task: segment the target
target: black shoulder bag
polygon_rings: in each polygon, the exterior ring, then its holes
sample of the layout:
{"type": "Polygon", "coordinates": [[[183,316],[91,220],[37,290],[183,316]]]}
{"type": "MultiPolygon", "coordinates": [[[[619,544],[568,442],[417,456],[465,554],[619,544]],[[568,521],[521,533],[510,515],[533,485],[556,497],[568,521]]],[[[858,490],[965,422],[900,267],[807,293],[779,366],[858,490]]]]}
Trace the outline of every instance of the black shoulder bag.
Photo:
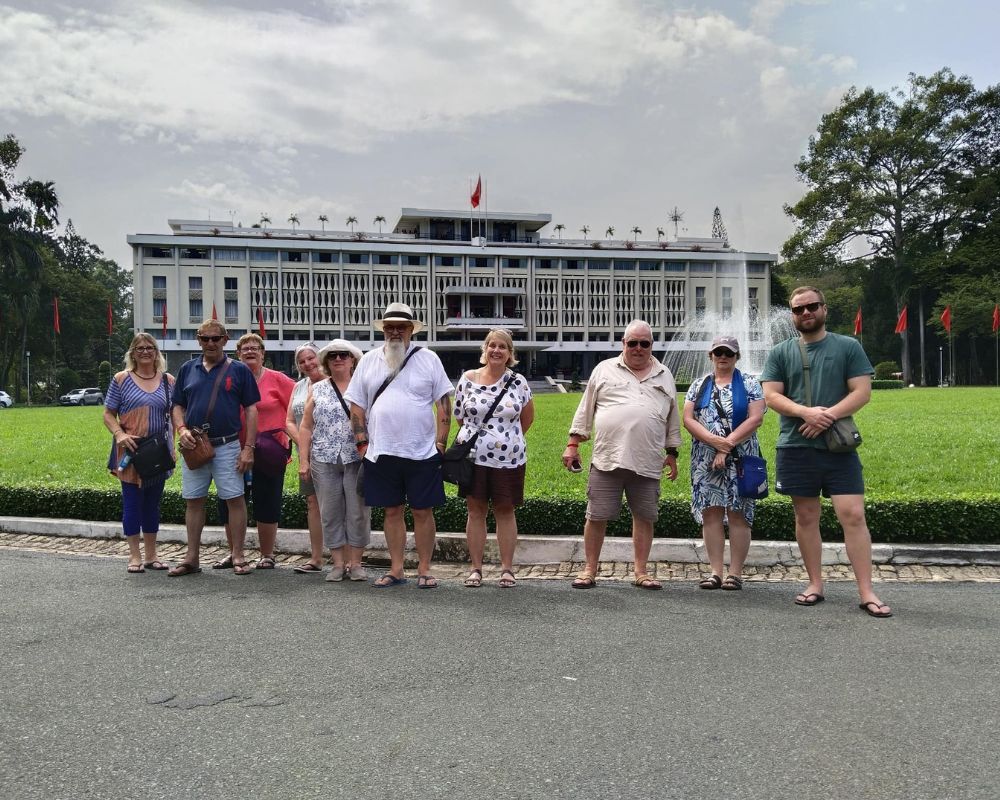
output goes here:
{"type": "Polygon", "coordinates": [[[131,463],[144,481],[151,480],[167,473],[175,467],[168,437],[170,429],[170,398],[169,383],[164,372],[162,379],[162,384],[166,401],[166,411],[164,417],[164,432],[139,439],[136,449],[132,456],[131,463]]]}
{"type": "Polygon", "coordinates": [[[480,424],[478,430],[467,441],[460,443],[454,443],[442,454],[442,477],[445,482],[455,484],[462,492],[466,492],[471,488],[473,479],[473,463],[471,455],[480,434],[493,414],[512,383],[517,377],[517,373],[511,372],[504,385],[480,424]]]}

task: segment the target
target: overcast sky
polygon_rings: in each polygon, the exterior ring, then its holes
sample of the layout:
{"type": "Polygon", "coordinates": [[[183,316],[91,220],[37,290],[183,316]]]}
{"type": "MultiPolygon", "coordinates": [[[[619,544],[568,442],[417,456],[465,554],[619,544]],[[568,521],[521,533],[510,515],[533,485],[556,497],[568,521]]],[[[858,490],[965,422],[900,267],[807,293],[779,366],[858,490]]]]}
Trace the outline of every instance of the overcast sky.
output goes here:
{"type": "Polygon", "coordinates": [[[120,263],[129,264],[128,233],[168,233],[166,218],[209,218],[253,224],[264,211],[279,228],[293,211],[308,228],[324,213],[337,230],[351,214],[369,231],[377,214],[394,224],[402,206],[467,209],[469,180],[483,173],[492,210],[547,212],[573,236],[586,223],[597,236],[612,224],[620,238],[637,225],[652,240],[675,206],[684,213],[681,235],[710,235],[713,208],[720,205],[733,247],[777,253],[792,228],[781,207],[802,193],[793,170],[819,120],[851,85],[885,88],[905,84],[907,73],[929,74],[945,66],[971,77],[978,89],[1000,81],[999,4],[988,0],[688,0],[301,0],[297,2],[248,2],[0,0],[0,133],[13,132],[28,150],[20,174],[55,181],[66,220],[120,263]]]}

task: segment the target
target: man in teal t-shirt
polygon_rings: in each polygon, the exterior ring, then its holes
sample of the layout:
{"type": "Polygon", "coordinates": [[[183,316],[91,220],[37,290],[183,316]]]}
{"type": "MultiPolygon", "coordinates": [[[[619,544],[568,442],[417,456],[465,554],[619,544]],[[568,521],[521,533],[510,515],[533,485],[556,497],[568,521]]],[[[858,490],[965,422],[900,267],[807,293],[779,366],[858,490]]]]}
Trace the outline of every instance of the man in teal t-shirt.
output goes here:
{"type": "Polygon", "coordinates": [[[872,366],[857,340],[825,331],[827,309],[822,291],[808,286],[795,289],[790,298],[794,323],[808,351],[813,406],[806,405],[802,356],[797,338],[786,340],[771,349],[760,377],[767,405],[780,415],[780,433],[777,444],[776,490],[792,498],[796,522],[796,537],[810,583],[795,599],[796,604],[810,606],[823,602],[822,545],[819,527],[821,494],[830,498],[843,531],[846,548],[858,586],[862,610],[874,617],[891,617],[891,609],[877,598],[872,586],[871,540],[865,517],[862,466],[856,451],[835,454],[827,449],[823,435],[836,420],[854,414],[870,401],[872,366]]]}

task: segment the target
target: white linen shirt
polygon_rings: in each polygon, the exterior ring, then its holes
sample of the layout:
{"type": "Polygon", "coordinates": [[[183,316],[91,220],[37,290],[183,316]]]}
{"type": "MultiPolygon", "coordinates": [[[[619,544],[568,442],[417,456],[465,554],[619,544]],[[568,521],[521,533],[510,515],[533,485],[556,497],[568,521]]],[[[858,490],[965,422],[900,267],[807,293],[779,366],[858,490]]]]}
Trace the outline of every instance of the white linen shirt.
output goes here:
{"type": "Polygon", "coordinates": [[[627,469],[646,477],[659,478],[662,474],[665,447],[678,447],[681,443],[679,414],[676,399],[676,387],[672,374],[662,363],[654,361],[650,373],[641,380],[626,366],[622,356],[600,362],[593,371],[570,428],[570,434],[589,440],[592,429],[595,433],[590,463],[599,470],[610,471],[619,468],[627,469]]]}
{"type": "MultiPolygon", "coordinates": [[[[359,361],[345,396],[346,402],[357,405],[366,412],[369,442],[365,458],[373,462],[382,454],[417,460],[426,460],[436,455],[436,421],[433,412],[433,403],[454,391],[438,356],[424,346],[412,356],[372,407],[371,403],[377,390],[390,373],[384,357],[384,345],[365,354],[359,361]]],[[[407,354],[418,345],[411,342],[407,354]]]]}

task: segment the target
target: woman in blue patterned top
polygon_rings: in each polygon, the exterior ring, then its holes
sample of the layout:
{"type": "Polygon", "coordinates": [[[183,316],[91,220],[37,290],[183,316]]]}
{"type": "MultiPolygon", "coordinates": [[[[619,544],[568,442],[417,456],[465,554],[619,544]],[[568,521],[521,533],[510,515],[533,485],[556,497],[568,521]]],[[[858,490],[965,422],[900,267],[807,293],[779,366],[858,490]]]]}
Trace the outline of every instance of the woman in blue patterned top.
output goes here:
{"type": "Polygon", "coordinates": [[[160,518],[160,503],[168,473],[144,481],[131,464],[122,469],[117,467],[126,452],[133,452],[141,438],[164,433],[173,451],[173,433],[168,417],[169,397],[173,390],[174,378],[166,372],[166,364],[154,338],[146,333],[136,333],[124,358],[126,369],[116,374],[111,382],[106,398],[103,422],[115,439],[108,466],[111,473],[121,480],[123,503],[122,525],[129,547],[128,573],[143,573],[146,569],[165,570],[170,566],[157,559],[156,540],[160,518]],[[139,531],[143,534],[144,560],[140,550],[139,531]]]}
{"type": "Polygon", "coordinates": [[[714,371],[691,385],[685,399],[683,418],[685,427],[693,438],[691,461],[692,498],[691,509],[695,520],[702,525],[703,537],[712,573],[698,584],[703,589],[742,590],[742,570],[750,545],[755,501],[738,495],[734,454],[760,456],[760,448],[756,433],[762,422],[766,407],[760,383],[754,376],[742,374],[736,367],[740,352],[739,342],[733,336],[718,336],[713,341],[708,355],[714,371]],[[724,524],[728,524],[730,545],[730,572],[723,580],[725,536],[724,524]]]}
{"type": "Polygon", "coordinates": [[[506,330],[494,329],[488,333],[482,347],[481,368],[465,372],[455,390],[454,416],[461,426],[455,442],[466,442],[479,431],[473,452],[474,470],[472,488],[458,494],[465,498],[468,512],[466,530],[472,569],[464,584],[471,588],[480,587],[482,580],[482,569],[486,538],[486,517],[492,501],[502,571],[498,586],[508,589],[516,584],[513,561],[517,540],[515,507],[523,504],[526,452],[525,434],[533,422],[534,410],[531,392],[524,377],[509,370],[518,363],[511,335],[506,330]],[[508,380],[512,378],[502,399],[484,426],[483,420],[508,380]]]}

